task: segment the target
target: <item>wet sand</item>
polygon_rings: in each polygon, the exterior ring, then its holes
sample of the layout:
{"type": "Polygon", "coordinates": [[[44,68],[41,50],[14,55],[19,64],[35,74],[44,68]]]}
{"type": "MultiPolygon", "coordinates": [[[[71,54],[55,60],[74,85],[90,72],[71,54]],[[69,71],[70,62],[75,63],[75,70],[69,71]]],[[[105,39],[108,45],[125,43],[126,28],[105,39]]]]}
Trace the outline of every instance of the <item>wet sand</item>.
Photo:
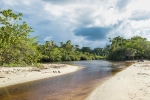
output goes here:
{"type": "Polygon", "coordinates": [[[3,87],[17,84],[31,81],[47,78],[57,76],[62,75],[73,72],[77,71],[79,68],[76,66],[69,65],[63,64],[43,64],[43,68],[33,67],[0,67],[0,87],[3,87]]]}
{"type": "Polygon", "coordinates": [[[150,61],[146,61],[142,62],[137,62],[134,64],[130,66],[124,70],[118,73],[107,81],[105,82],[94,90],[86,99],[87,100],[149,100],[150,98],[150,61]]]}

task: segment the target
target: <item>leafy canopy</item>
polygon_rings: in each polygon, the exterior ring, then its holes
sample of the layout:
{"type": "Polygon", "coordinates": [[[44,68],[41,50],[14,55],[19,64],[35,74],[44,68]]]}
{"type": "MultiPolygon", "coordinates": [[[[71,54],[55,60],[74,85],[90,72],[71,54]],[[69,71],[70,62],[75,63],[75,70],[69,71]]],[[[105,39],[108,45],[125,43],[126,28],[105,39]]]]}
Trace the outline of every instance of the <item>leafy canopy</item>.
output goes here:
{"type": "Polygon", "coordinates": [[[37,51],[36,46],[35,37],[31,38],[30,35],[31,32],[33,32],[32,28],[28,26],[29,25],[25,22],[21,22],[22,18],[23,15],[21,13],[17,14],[13,13],[13,11],[9,9],[7,10],[1,10],[0,8],[0,63],[1,65],[6,64],[12,64],[10,63],[19,64],[31,64],[35,63],[39,60],[40,56],[40,53],[37,51]]]}

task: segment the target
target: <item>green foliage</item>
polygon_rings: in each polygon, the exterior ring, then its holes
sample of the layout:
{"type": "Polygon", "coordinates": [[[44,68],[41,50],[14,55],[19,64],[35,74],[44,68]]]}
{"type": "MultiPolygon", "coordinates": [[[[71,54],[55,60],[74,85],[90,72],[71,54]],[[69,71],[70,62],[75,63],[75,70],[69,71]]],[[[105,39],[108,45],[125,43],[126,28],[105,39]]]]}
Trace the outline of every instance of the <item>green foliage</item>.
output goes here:
{"type": "Polygon", "coordinates": [[[81,51],[83,52],[87,52],[90,53],[91,51],[90,47],[82,47],[81,51]]]}
{"type": "Polygon", "coordinates": [[[108,53],[109,51],[107,58],[113,60],[118,60],[133,59],[139,59],[143,57],[148,58],[150,58],[150,52],[149,54],[150,50],[150,42],[145,39],[147,38],[143,38],[139,36],[135,36],[130,39],[124,39],[123,37],[117,36],[119,37],[116,37],[112,39],[110,39],[111,45],[110,44],[108,49],[106,46],[108,53]]]}
{"type": "Polygon", "coordinates": [[[92,53],[96,53],[94,54],[101,56],[103,55],[103,48],[94,48],[96,49],[92,50],[92,53]]]}
{"type": "Polygon", "coordinates": [[[22,19],[22,15],[21,13],[17,14],[15,14],[11,11],[13,10],[7,9],[9,10],[0,10],[0,65],[7,64],[19,64],[17,65],[33,64],[37,62],[40,58],[40,54],[37,50],[36,48],[35,41],[36,38],[31,38],[29,34],[34,31],[32,29],[32,28],[28,26],[26,22],[21,23],[23,24],[17,24],[19,23],[18,21],[22,19]]]}
{"type": "Polygon", "coordinates": [[[66,43],[60,42],[60,47],[56,45],[54,41],[46,41],[44,45],[38,45],[38,49],[40,53],[41,52],[42,53],[42,57],[41,61],[42,61],[46,62],[45,61],[49,62],[54,61],[71,61],[86,60],[102,59],[104,57],[102,57],[98,55],[97,56],[95,51],[91,52],[91,50],[88,46],[88,51],[90,52],[86,52],[82,51],[82,50],[84,47],[81,49],[80,49],[78,45],[75,45],[75,46],[71,44],[71,40],[68,40],[66,43]]]}

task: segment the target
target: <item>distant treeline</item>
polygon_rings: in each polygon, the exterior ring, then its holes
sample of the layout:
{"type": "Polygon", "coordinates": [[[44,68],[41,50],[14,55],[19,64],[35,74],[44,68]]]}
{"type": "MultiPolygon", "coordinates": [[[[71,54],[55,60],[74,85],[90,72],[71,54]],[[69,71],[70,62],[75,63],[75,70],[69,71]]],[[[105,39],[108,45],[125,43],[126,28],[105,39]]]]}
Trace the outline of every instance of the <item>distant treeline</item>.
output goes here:
{"type": "Polygon", "coordinates": [[[90,49],[90,47],[83,47],[80,49],[78,45],[73,45],[71,44],[71,40],[68,40],[66,43],[60,42],[61,46],[56,45],[54,41],[46,41],[44,45],[37,45],[38,51],[42,54],[41,61],[71,61],[86,60],[94,60],[103,58],[104,52],[103,54],[103,49],[101,48],[96,48],[93,50],[90,49]]]}

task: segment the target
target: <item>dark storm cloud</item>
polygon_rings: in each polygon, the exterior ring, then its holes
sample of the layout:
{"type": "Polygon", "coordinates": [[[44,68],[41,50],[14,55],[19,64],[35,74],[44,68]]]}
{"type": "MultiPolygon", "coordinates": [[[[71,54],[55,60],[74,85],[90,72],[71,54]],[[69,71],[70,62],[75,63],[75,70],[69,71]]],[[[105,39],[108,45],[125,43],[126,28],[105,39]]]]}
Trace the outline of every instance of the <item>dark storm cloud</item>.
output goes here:
{"type": "Polygon", "coordinates": [[[74,32],[76,36],[80,36],[84,37],[88,40],[92,41],[101,40],[105,39],[107,35],[111,29],[111,28],[96,27],[93,27],[89,28],[79,28],[75,30],[74,31],[74,32]]]}
{"type": "Polygon", "coordinates": [[[145,20],[150,19],[150,12],[142,11],[137,11],[133,12],[130,19],[133,20],[145,20]]]}

